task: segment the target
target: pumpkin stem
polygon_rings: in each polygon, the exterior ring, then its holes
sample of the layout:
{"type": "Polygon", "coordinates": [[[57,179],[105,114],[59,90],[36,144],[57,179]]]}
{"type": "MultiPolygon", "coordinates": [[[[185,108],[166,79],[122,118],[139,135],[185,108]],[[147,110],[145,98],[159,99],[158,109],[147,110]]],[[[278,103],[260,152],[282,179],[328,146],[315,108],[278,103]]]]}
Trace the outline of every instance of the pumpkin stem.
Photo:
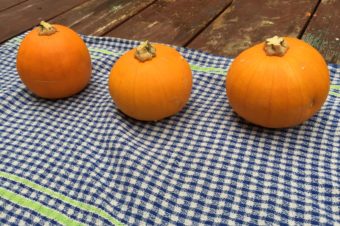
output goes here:
{"type": "Polygon", "coordinates": [[[143,62],[151,59],[156,56],[156,49],[151,44],[149,41],[144,41],[146,42],[142,42],[136,49],[135,56],[139,61],[143,62]]]}
{"type": "Polygon", "coordinates": [[[265,43],[264,48],[265,51],[268,56],[284,56],[287,51],[289,47],[287,43],[284,38],[276,36],[274,36],[274,37],[266,39],[265,43]]]}
{"type": "Polygon", "coordinates": [[[48,36],[53,34],[57,32],[57,29],[52,25],[44,21],[41,21],[39,26],[40,28],[39,35],[44,35],[48,36]]]}

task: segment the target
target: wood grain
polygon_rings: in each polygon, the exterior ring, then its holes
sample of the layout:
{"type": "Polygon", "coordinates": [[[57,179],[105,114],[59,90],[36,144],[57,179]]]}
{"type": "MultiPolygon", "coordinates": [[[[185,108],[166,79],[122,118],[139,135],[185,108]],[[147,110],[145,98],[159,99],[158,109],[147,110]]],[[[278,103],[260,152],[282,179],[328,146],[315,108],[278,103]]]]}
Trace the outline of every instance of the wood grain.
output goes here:
{"type": "Polygon", "coordinates": [[[302,39],[309,43],[319,50],[328,62],[333,63],[340,64],[340,0],[322,0],[318,8],[304,34],[302,39]]]}
{"type": "Polygon", "coordinates": [[[0,11],[2,11],[11,7],[19,4],[28,0],[0,0],[0,11]]]}
{"type": "Polygon", "coordinates": [[[184,45],[188,42],[198,33],[207,26],[207,24],[223,11],[231,2],[231,0],[160,0],[155,3],[115,29],[106,35],[116,37],[140,40],[147,40],[178,45],[184,45]]]}
{"type": "Polygon", "coordinates": [[[52,18],[78,5],[87,1],[88,0],[69,0],[65,1],[57,0],[29,0],[18,5],[5,10],[0,13],[0,31],[1,29],[0,38],[0,42],[10,38],[26,30],[31,28],[36,25],[42,20],[47,20],[52,18]]]}
{"type": "Polygon", "coordinates": [[[297,37],[303,29],[309,18],[311,13],[316,6],[318,1],[304,0],[254,0],[250,1],[246,0],[235,0],[232,5],[228,8],[206,29],[187,46],[189,47],[207,51],[215,54],[229,56],[236,56],[243,50],[257,43],[262,41],[266,38],[276,35],[285,36],[293,36],[297,37]]]}
{"type": "Polygon", "coordinates": [[[144,1],[136,0],[99,0],[91,0],[53,19],[52,22],[63,24],[68,26],[80,33],[88,35],[96,35],[100,36],[106,33],[115,27],[140,11],[154,2],[156,0],[142,0],[144,1]]]}

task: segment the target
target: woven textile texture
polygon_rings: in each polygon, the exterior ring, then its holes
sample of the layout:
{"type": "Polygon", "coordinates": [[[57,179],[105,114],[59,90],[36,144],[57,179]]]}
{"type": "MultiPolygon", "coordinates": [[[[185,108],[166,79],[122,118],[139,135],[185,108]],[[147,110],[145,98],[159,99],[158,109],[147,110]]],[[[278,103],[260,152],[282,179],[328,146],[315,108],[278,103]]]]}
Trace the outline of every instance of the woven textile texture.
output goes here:
{"type": "Polygon", "coordinates": [[[340,185],[339,181],[340,139],[340,66],[330,64],[332,87],[327,100],[320,112],[302,125],[294,128],[278,130],[265,129],[249,124],[232,112],[225,94],[225,74],[232,60],[228,58],[210,55],[202,52],[183,48],[177,48],[190,64],[193,71],[193,89],[189,102],[183,110],[174,116],[158,122],[142,122],[131,119],[117,110],[108,92],[108,74],[115,61],[127,50],[135,46],[139,42],[112,38],[83,36],[91,54],[93,65],[92,81],[84,91],[70,98],[54,101],[37,98],[25,88],[19,79],[15,66],[17,49],[23,35],[0,45],[0,225],[176,225],[302,225],[340,225],[340,185]]]}

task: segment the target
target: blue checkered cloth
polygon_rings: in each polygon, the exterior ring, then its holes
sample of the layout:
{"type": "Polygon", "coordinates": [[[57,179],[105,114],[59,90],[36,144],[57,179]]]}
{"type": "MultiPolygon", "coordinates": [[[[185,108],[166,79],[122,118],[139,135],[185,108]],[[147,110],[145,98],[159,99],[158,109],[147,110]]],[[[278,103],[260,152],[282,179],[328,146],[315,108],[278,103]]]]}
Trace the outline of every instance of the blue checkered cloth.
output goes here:
{"type": "Polygon", "coordinates": [[[193,90],[189,102],[181,112],[165,120],[146,123],[131,119],[117,110],[109,94],[107,85],[109,71],[114,63],[123,52],[139,44],[135,41],[104,37],[83,37],[90,50],[93,62],[93,75],[90,85],[80,94],[63,100],[51,101],[38,98],[28,91],[21,82],[16,71],[15,61],[18,45],[23,35],[0,45],[0,225],[7,225],[164,225],[340,225],[339,203],[340,191],[339,175],[340,145],[340,66],[329,65],[333,87],[324,106],[319,113],[299,127],[279,130],[261,128],[247,123],[236,115],[229,106],[225,91],[225,72],[231,63],[231,59],[184,48],[177,48],[193,68],[193,90]]]}

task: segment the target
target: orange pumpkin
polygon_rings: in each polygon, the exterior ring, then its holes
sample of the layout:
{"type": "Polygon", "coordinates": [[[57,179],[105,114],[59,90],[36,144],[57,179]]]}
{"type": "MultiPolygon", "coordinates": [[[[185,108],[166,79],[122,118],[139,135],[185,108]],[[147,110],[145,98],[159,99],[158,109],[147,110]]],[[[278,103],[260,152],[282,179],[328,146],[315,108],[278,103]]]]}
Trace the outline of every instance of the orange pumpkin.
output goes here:
{"type": "Polygon", "coordinates": [[[275,36],[242,52],[233,62],[227,74],[226,83],[226,90],[230,105],[238,115],[252,123],[265,127],[276,128],[292,127],[300,124],[311,117],[321,108],[327,97],[330,85],[330,81],[329,72],[325,61],[318,51],[308,44],[298,39],[289,37],[282,38],[275,36]]]}
{"type": "Polygon", "coordinates": [[[156,44],[152,45],[148,42],[144,42],[139,46],[125,53],[114,65],[111,71],[109,79],[109,91],[117,107],[127,115],[138,120],[151,121],[157,121],[177,113],[184,107],[190,96],[192,85],[192,75],[190,67],[186,60],[173,48],[160,44],[156,44]]]}
{"type": "Polygon", "coordinates": [[[28,89],[38,96],[49,99],[64,98],[75,94],[81,91],[89,83],[91,75],[91,62],[90,55],[86,46],[80,37],[72,30],[64,26],[58,25],[51,25],[45,22],[41,22],[40,26],[33,29],[23,40],[20,45],[17,56],[17,71],[22,81],[28,89]]]}

